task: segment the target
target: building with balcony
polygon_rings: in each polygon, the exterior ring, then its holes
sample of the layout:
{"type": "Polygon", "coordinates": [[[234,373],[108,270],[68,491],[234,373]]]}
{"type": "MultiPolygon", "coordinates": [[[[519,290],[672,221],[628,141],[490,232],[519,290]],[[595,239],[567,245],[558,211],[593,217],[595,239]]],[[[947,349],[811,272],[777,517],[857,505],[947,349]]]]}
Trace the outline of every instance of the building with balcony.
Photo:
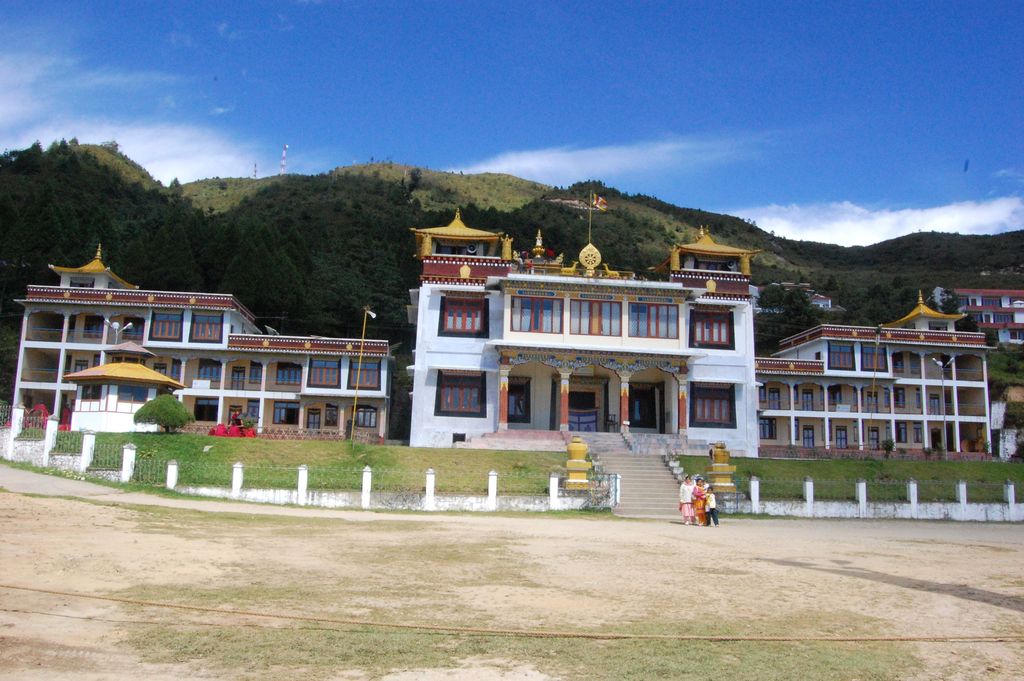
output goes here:
{"type": "Polygon", "coordinates": [[[991,330],[995,332],[1000,343],[1024,343],[1024,290],[988,289],[964,289],[958,288],[953,291],[959,302],[960,310],[974,319],[981,330],[991,330]]]}
{"type": "Polygon", "coordinates": [[[422,267],[419,288],[410,291],[409,319],[417,328],[414,356],[411,445],[441,446],[501,431],[628,431],[677,435],[683,441],[723,441],[738,456],[757,456],[756,400],[750,270],[752,251],[718,244],[703,229],[697,242],[675,247],[659,268],[667,280],[648,281],[604,263],[597,248],[589,242],[571,264],[545,247],[540,230],[531,251],[514,252],[511,238],[465,225],[457,211],[453,222],[444,226],[413,230],[422,267]]]}
{"type": "MultiPolygon", "coordinates": [[[[24,310],[13,403],[31,406],[41,403],[59,417],[63,427],[69,427],[78,394],[68,375],[106,364],[109,347],[123,342],[134,342],[152,354],[144,359],[144,366],[185,386],[173,392],[193,413],[200,428],[226,422],[232,413],[253,420],[263,434],[300,431],[312,436],[341,437],[351,433],[353,419],[358,437],[374,441],[385,437],[389,409],[390,357],[388,341],[265,334],[257,327],[253,314],[231,294],[142,290],[109,271],[97,250],[95,259],[80,268],[50,266],[61,278],[57,286],[30,285],[20,302],[24,310]]],[[[138,393],[124,381],[125,400],[138,393]]],[[[110,384],[110,395],[120,400],[118,384],[110,384]]]]}
{"type": "Polygon", "coordinates": [[[874,328],[823,324],[781,341],[781,349],[772,357],[756,359],[759,398],[758,425],[762,452],[770,453],[776,448],[799,448],[832,450],[879,449],[887,439],[904,450],[942,449],[951,452],[984,452],[991,440],[987,378],[987,351],[984,334],[955,331],[954,322],[964,316],[940,313],[926,306],[920,294],[917,306],[903,318],[874,328]]]}

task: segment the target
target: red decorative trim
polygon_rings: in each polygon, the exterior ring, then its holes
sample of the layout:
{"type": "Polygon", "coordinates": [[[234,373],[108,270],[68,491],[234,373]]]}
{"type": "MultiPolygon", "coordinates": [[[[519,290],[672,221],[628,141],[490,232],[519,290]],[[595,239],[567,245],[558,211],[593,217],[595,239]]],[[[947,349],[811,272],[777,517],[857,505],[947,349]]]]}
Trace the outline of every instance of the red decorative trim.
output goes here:
{"type": "Polygon", "coordinates": [[[793,360],[778,358],[760,358],[755,358],[755,373],[806,374],[822,375],[825,373],[823,360],[793,360]]]}
{"type": "MultiPolygon", "coordinates": [[[[932,331],[928,330],[883,328],[879,339],[881,344],[934,344],[956,346],[985,347],[985,338],[984,333],[952,331],[932,331]]],[[[877,329],[870,327],[863,327],[828,325],[820,325],[813,328],[782,340],[779,345],[780,349],[788,349],[817,339],[832,339],[874,342],[877,329]]]]}
{"type": "MultiPolygon", "coordinates": [[[[310,355],[337,355],[354,357],[359,355],[360,339],[344,339],[303,337],[230,334],[228,338],[228,349],[278,353],[286,353],[310,355]]],[[[387,357],[389,353],[388,341],[366,339],[363,353],[363,357],[387,357]]]]}
{"type": "Polygon", "coordinates": [[[216,309],[229,309],[238,311],[250,321],[254,322],[255,316],[231,294],[220,294],[117,289],[97,289],[28,285],[26,295],[26,301],[80,304],[161,308],[216,309]]]}
{"type": "Polygon", "coordinates": [[[437,276],[425,274],[421,276],[421,283],[432,284],[438,284],[456,286],[468,286],[483,287],[486,283],[486,278],[471,277],[467,278],[437,276]]]}

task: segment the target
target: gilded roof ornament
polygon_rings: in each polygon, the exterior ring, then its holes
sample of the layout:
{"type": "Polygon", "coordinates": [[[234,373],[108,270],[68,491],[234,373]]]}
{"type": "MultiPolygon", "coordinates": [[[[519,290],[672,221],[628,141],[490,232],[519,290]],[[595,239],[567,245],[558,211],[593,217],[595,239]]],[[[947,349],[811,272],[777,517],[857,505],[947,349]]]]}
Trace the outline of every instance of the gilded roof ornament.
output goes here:
{"type": "Polygon", "coordinates": [[[600,265],[602,258],[600,252],[592,243],[588,243],[579,253],[579,261],[586,269],[586,274],[589,278],[593,276],[596,268],[600,265]]]}
{"type": "Polygon", "coordinates": [[[538,229],[535,242],[535,246],[533,247],[532,252],[535,257],[539,257],[543,255],[545,251],[543,244],[541,229],[538,229]]]}

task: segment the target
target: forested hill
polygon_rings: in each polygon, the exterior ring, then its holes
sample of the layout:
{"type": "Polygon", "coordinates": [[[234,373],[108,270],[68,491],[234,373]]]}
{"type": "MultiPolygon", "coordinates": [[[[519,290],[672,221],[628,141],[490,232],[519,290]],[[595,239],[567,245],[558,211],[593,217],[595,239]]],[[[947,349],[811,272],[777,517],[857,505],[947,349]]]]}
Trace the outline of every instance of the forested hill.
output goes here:
{"type": "Polygon", "coordinates": [[[0,235],[3,245],[0,274],[0,313],[9,333],[16,327],[22,309],[11,301],[23,294],[27,284],[57,282],[47,264],[79,265],[89,261],[101,241],[105,261],[116,272],[147,289],[231,291],[265,323],[287,334],[358,335],[362,306],[371,305],[379,315],[372,333],[411,345],[404,309],[419,272],[409,228],[447,224],[458,206],[467,225],[512,234],[519,249],[531,246],[538,227],[543,230],[545,243],[571,260],[587,240],[587,223],[583,200],[592,189],[609,199],[610,211],[593,216],[593,240],[612,267],[644,272],[666,258],[670,244],[694,240],[698,226],[706,224],[719,242],[765,250],[753,263],[754,282],[807,281],[849,310],[840,322],[871,324],[899,317],[914,304],[918,289],[946,286],[1019,287],[1024,267],[1024,231],[980,237],[923,233],[859,249],[781,239],[735,217],[674,206],[649,196],[627,195],[593,181],[559,189],[500,174],[460,175],[385,163],[340,168],[324,175],[210,180],[164,188],[113,146],[60,142],[44,150],[39,145],[0,155],[0,235]]]}

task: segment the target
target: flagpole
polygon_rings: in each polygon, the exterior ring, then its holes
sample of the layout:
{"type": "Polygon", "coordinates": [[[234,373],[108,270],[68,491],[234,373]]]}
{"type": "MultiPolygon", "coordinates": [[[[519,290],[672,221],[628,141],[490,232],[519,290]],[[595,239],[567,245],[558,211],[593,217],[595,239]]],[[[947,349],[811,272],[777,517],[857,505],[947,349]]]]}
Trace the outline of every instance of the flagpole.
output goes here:
{"type": "Polygon", "coordinates": [[[591,192],[588,208],[588,244],[592,243],[592,217],[595,200],[595,193],[591,192]]]}

